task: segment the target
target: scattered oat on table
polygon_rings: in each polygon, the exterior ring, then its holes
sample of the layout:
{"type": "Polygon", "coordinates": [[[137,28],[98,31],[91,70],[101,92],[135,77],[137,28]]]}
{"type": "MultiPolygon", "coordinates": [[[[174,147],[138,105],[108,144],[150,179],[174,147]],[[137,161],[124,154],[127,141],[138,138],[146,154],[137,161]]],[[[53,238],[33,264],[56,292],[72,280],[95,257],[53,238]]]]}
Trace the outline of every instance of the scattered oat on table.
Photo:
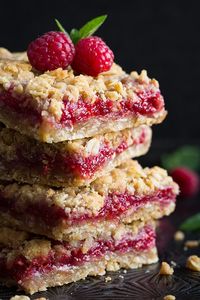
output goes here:
{"type": "Polygon", "coordinates": [[[200,245],[198,240],[187,240],[185,243],[185,247],[190,248],[194,248],[199,246],[200,245]]]}
{"type": "Polygon", "coordinates": [[[177,265],[177,263],[175,261],[171,260],[170,262],[172,267],[176,267],[177,265]]]}
{"type": "Polygon", "coordinates": [[[159,273],[161,275],[172,275],[174,273],[174,269],[166,262],[162,262],[161,265],[159,273]]]}
{"type": "Polygon", "coordinates": [[[124,268],[123,273],[126,274],[127,272],[126,268],[125,270],[124,268]]]}
{"type": "Polygon", "coordinates": [[[195,271],[199,271],[200,273],[200,257],[199,257],[196,255],[191,255],[193,256],[189,256],[186,263],[186,267],[191,270],[195,271]]]}
{"type": "Polygon", "coordinates": [[[185,237],[185,236],[184,232],[180,231],[176,231],[174,235],[175,242],[176,241],[183,241],[185,237]]]}

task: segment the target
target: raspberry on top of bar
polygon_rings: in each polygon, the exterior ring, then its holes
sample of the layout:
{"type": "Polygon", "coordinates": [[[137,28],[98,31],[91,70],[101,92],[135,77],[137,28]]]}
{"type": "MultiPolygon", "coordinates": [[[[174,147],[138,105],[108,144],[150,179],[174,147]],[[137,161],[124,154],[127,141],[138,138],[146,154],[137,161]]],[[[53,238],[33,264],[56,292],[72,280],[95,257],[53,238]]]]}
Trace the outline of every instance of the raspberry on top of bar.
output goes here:
{"type": "Polygon", "coordinates": [[[116,131],[142,124],[150,125],[161,122],[165,118],[166,114],[164,107],[164,101],[159,89],[158,82],[154,79],[150,79],[147,75],[146,71],[142,71],[140,75],[136,72],[132,72],[130,75],[124,72],[121,67],[114,63],[109,71],[101,73],[96,77],[80,74],[76,75],[70,66],[66,69],[59,68],[52,71],[47,71],[41,74],[32,67],[28,61],[25,53],[21,53],[13,54],[6,50],[1,48],[0,53],[0,120],[7,126],[17,130],[24,134],[29,135],[46,142],[56,142],[67,140],[93,136],[99,133],[103,133],[111,131],[116,131]]]}

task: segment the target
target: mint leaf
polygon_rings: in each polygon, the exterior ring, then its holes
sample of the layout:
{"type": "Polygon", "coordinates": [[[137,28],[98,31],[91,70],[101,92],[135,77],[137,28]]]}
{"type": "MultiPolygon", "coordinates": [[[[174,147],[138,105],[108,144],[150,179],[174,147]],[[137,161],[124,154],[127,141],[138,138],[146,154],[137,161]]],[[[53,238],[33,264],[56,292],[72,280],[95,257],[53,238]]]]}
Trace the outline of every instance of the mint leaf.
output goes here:
{"type": "Polygon", "coordinates": [[[59,30],[64,33],[68,35],[69,35],[62,25],[61,24],[56,18],[55,21],[59,30]]]}
{"type": "Polygon", "coordinates": [[[80,35],[78,30],[74,28],[75,29],[72,29],[70,33],[70,37],[74,44],[76,44],[80,38],[80,35]]]}
{"type": "Polygon", "coordinates": [[[80,39],[90,36],[103,24],[107,17],[107,15],[103,15],[98,17],[97,17],[88,22],[82,27],[80,28],[79,33],[80,37],[78,38],[80,39]]]}
{"type": "Polygon", "coordinates": [[[164,154],[161,159],[162,165],[162,166],[168,170],[172,170],[174,168],[182,166],[188,167],[190,169],[195,170],[195,171],[200,169],[200,148],[195,146],[185,146],[180,148],[174,152],[170,154],[164,154]]]}
{"type": "Polygon", "coordinates": [[[181,224],[180,229],[184,231],[192,231],[199,230],[200,228],[200,213],[199,213],[195,215],[194,215],[186,220],[181,224]]]}

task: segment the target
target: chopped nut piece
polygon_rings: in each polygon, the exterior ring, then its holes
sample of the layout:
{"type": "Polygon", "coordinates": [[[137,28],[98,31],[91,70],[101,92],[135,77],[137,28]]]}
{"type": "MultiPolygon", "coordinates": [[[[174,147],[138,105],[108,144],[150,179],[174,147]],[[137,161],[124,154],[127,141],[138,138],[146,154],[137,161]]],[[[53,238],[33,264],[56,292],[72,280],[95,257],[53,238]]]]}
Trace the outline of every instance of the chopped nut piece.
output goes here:
{"type": "Polygon", "coordinates": [[[185,247],[190,248],[194,248],[199,246],[200,245],[198,240],[189,240],[185,242],[185,247]]]}
{"type": "Polygon", "coordinates": [[[175,241],[180,241],[184,240],[185,236],[185,234],[181,231],[176,231],[174,235],[174,236],[175,241]]]}
{"type": "Polygon", "coordinates": [[[171,267],[170,266],[167,262],[162,262],[161,267],[159,273],[161,275],[172,275],[174,273],[174,269],[171,267]]]}
{"type": "Polygon", "coordinates": [[[162,299],[165,300],[175,300],[177,298],[173,295],[167,295],[162,299]]]}
{"type": "Polygon", "coordinates": [[[195,271],[199,271],[200,273],[200,257],[199,257],[196,255],[191,255],[193,256],[189,256],[186,263],[186,267],[191,270],[195,271]]]}

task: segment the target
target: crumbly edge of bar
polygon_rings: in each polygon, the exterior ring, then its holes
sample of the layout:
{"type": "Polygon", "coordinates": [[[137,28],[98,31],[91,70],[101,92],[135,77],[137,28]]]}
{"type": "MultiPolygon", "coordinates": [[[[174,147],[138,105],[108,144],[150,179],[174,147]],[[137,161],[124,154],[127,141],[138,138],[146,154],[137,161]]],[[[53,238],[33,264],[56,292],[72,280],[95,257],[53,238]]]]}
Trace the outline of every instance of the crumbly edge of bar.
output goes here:
{"type": "Polygon", "coordinates": [[[130,269],[134,269],[142,267],[144,265],[155,263],[158,261],[157,251],[156,246],[148,250],[136,253],[137,252],[129,252],[124,254],[110,253],[103,257],[99,260],[85,263],[81,266],[71,268],[65,267],[57,269],[56,268],[52,271],[43,275],[39,274],[34,277],[25,279],[23,282],[17,282],[27,293],[33,294],[38,291],[45,291],[49,287],[60,286],[71,282],[75,282],[81,279],[84,279],[88,276],[93,276],[104,275],[106,271],[116,271],[121,268],[130,269]]]}
{"type": "Polygon", "coordinates": [[[37,110],[42,111],[54,116],[56,119],[60,119],[62,113],[63,105],[62,101],[65,96],[71,101],[75,102],[81,98],[85,101],[93,102],[96,100],[97,96],[104,100],[109,99],[114,102],[118,102],[125,98],[128,98],[137,101],[136,91],[149,87],[156,92],[160,89],[158,83],[155,79],[151,79],[147,76],[147,72],[143,70],[140,75],[136,72],[131,72],[130,75],[125,73],[120,66],[114,63],[109,71],[100,74],[96,77],[92,77],[87,75],[75,75],[73,71],[70,67],[65,70],[59,68],[53,71],[48,71],[41,74],[34,71],[28,60],[24,60],[25,56],[24,54],[16,56],[11,53],[5,55],[5,50],[0,49],[0,86],[2,90],[8,90],[12,85],[13,89],[13,93],[18,96],[25,95],[32,98],[32,104],[37,110]]]}
{"type": "Polygon", "coordinates": [[[46,186],[38,185],[33,185],[13,183],[4,185],[5,183],[0,185],[0,192],[3,193],[4,197],[8,199],[17,199],[18,205],[23,208],[28,203],[36,203],[42,199],[46,202],[48,206],[54,205],[63,208],[67,214],[75,212],[78,214],[82,214],[86,213],[94,215],[98,214],[98,211],[104,206],[106,197],[110,193],[127,193],[131,195],[136,195],[141,196],[146,195],[150,195],[161,189],[172,188],[174,194],[178,194],[179,191],[178,186],[167,173],[164,169],[156,166],[152,168],[145,168],[143,169],[137,161],[128,160],[103,177],[97,179],[88,186],[86,187],[70,187],[59,189],[54,189],[46,186]]]}
{"type": "Polygon", "coordinates": [[[167,113],[163,108],[159,113],[155,113],[153,117],[140,115],[131,115],[113,119],[107,116],[103,117],[94,117],[87,120],[87,121],[78,123],[69,128],[68,127],[64,127],[60,124],[55,122],[43,119],[42,123],[38,122],[31,124],[29,119],[23,117],[19,114],[4,107],[1,107],[0,114],[0,120],[4,125],[17,131],[24,135],[29,136],[38,140],[42,142],[51,143],[56,143],[68,140],[70,141],[73,140],[82,139],[95,136],[99,134],[103,134],[111,132],[117,132],[123,130],[127,128],[135,128],[141,125],[145,125],[150,126],[154,124],[159,124],[166,118],[167,113]],[[20,122],[16,122],[16,119],[20,119],[20,122]]]}
{"type": "Polygon", "coordinates": [[[70,141],[66,141],[58,143],[49,144],[40,142],[36,140],[23,135],[16,131],[11,129],[7,128],[0,124],[0,155],[4,156],[9,161],[16,157],[16,150],[22,148],[22,152],[25,147],[24,153],[27,157],[31,157],[36,154],[40,153],[43,154],[48,155],[48,157],[54,157],[56,153],[64,154],[67,153],[74,154],[78,154],[82,157],[87,157],[93,155],[98,155],[101,146],[106,144],[106,146],[112,149],[116,149],[122,142],[126,142],[127,146],[131,146],[134,140],[137,140],[144,131],[146,139],[147,140],[151,138],[151,128],[145,125],[142,125],[136,128],[128,128],[120,131],[104,133],[103,135],[97,135],[93,137],[70,141]]]}
{"type": "Polygon", "coordinates": [[[0,226],[7,226],[11,228],[15,228],[19,230],[27,230],[36,234],[43,235],[56,240],[75,241],[85,240],[90,242],[93,239],[97,239],[113,237],[117,238],[122,232],[122,228],[127,224],[131,224],[132,222],[144,224],[151,222],[152,219],[156,220],[161,218],[161,217],[170,215],[174,211],[175,207],[175,204],[172,200],[170,203],[164,206],[159,205],[159,203],[149,203],[143,207],[142,207],[137,210],[132,212],[128,211],[126,215],[121,217],[120,220],[106,221],[105,220],[96,222],[90,221],[85,222],[80,224],[75,224],[71,226],[65,223],[61,224],[57,226],[49,227],[41,222],[29,222],[24,220],[23,216],[19,219],[15,218],[8,213],[0,212],[0,226]]]}
{"type": "MultiPolygon", "coordinates": [[[[7,163],[15,158],[16,150],[12,155],[13,145],[6,153],[4,152],[5,148],[2,149],[3,150],[1,153],[1,146],[0,147],[0,157],[1,155],[0,164],[0,179],[10,181],[16,180],[18,182],[22,183],[37,184],[41,184],[58,187],[81,186],[89,185],[93,181],[98,178],[107,174],[126,160],[128,159],[137,157],[145,154],[149,149],[151,141],[151,130],[148,130],[148,136],[146,136],[145,142],[141,144],[130,146],[120,154],[114,155],[107,161],[89,178],[83,178],[73,173],[64,174],[66,175],[56,173],[52,174],[47,174],[43,175],[37,170],[37,164],[35,170],[33,165],[31,169],[22,164],[16,167],[12,166],[12,168],[7,167],[7,163]]],[[[0,140],[0,146],[1,142],[0,140]]]]}

